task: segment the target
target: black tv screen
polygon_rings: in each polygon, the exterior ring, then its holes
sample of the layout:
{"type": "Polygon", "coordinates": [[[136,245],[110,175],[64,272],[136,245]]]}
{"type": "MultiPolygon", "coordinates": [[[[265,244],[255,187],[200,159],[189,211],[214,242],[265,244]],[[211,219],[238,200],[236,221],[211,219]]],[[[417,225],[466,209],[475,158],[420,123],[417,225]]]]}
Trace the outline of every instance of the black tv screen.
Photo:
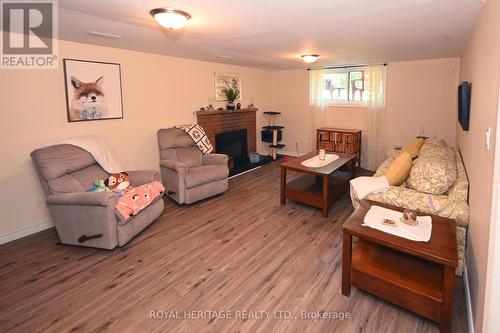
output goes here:
{"type": "Polygon", "coordinates": [[[459,85],[458,90],[458,119],[461,126],[464,131],[468,131],[469,129],[470,110],[471,94],[471,85],[468,81],[464,81],[459,85]]]}

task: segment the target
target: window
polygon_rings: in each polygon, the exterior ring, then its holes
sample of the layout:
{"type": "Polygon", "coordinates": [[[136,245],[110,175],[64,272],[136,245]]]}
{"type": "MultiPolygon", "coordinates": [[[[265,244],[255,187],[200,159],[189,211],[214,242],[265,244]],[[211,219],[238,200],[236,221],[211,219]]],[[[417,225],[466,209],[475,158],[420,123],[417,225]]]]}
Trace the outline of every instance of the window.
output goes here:
{"type": "Polygon", "coordinates": [[[322,108],[329,105],[348,105],[375,108],[381,108],[385,107],[386,84],[387,68],[384,63],[379,65],[372,65],[355,67],[343,68],[313,69],[309,70],[309,105],[322,108]]]}
{"type": "Polygon", "coordinates": [[[324,86],[322,94],[322,99],[324,99],[327,104],[364,104],[368,99],[369,92],[365,88],[365,69],[359,69],[347,70],[341,70],[327,71],[324,76],[324,86]]]}
{"type": "Polygon", "coordinates": [[[311,106],[322,107],[330,105],[344,105],[361,106],[373,108],[378,108],[385,107],[386,85],[386,79],[387,69],[385,64],[344,68],[322,69],[311,69],[309,73],[310,83],[309,90],[310,96],[309,103],[311,106]]]}

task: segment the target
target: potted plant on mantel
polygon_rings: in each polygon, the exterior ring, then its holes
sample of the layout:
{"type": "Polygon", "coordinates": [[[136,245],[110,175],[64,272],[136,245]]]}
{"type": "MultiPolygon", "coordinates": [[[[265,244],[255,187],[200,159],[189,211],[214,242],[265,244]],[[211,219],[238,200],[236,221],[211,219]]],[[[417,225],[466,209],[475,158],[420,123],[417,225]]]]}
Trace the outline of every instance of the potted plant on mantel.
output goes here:
{"type": "Polygon", "coordinates": [[[229,87],[223,90],[226,96],[227,104],[227,110],[234,110],[235,108],[235,106],[234,101],[239,98],[240,94],[240,92],[238,89],[234,89],[229,87]]]}

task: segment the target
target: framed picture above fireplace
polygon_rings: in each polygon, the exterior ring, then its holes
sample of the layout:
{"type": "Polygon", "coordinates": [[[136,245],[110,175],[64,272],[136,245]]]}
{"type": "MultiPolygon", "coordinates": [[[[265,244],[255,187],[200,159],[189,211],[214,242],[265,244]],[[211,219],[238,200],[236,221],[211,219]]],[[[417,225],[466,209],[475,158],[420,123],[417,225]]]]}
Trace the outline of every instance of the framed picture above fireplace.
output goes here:
{"type": "Polygon", "coordinates": [[[216,101],[226,101],[226,95],[224,91],[225,89],[230,88],[239,90],[240,94],[236,100],[239,101],[242,99],[241,79],[238,74],[233,73],[229,73],[215,72],[215,97],[216,101]]]}

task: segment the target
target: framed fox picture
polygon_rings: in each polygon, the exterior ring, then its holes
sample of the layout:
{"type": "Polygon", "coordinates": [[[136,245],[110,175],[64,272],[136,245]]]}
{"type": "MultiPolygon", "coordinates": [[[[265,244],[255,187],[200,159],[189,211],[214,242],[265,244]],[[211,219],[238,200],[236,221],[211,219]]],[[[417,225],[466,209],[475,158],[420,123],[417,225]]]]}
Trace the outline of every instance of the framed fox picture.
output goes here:
{"type": "Polygon", "coordinates": [[[121,71],[120,64],[72,59],[64,59],[64,68],[67,109],[67,117],[69,122],[73,122],[110,119],[119,119],[123,118],[123,110],[121,80],[121,71]]]}

